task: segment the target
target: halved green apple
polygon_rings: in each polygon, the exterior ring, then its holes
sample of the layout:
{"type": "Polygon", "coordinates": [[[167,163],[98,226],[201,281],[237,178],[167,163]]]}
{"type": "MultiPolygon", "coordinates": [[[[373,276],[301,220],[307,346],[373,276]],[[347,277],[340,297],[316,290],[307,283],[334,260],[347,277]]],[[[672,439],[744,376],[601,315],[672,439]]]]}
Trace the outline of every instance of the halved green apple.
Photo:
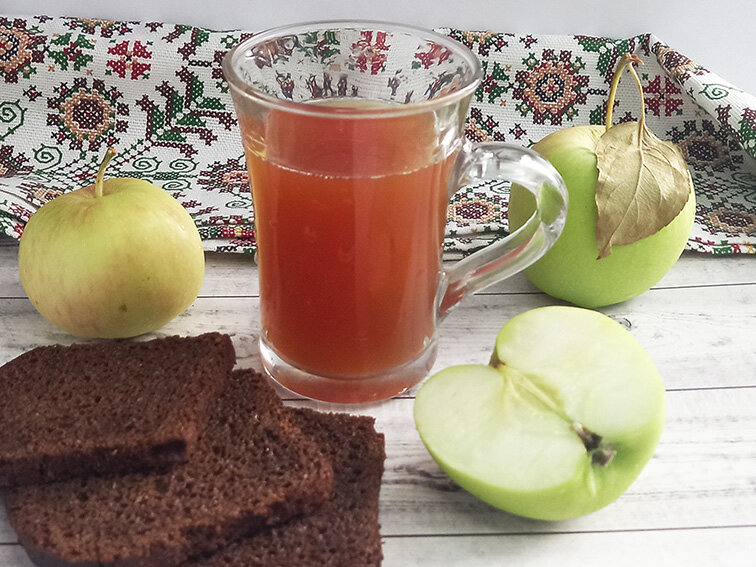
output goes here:
{"type": "Polygon", "coordinates": [[[520,516],[548,520],[563,520],[591,513],[616,500],[640,474],[658,444],[665,423],[665,389],[654,363],[634,337],[617,322],[598,312],[575,307],[552,306],[530,310],[511,319],[499,332],[490,365],[466,365],[449,367],[430,377],[418,392],[414,408],[415,424],[428,451],[451,478],[470,493],[499,508],[520,516]]]}

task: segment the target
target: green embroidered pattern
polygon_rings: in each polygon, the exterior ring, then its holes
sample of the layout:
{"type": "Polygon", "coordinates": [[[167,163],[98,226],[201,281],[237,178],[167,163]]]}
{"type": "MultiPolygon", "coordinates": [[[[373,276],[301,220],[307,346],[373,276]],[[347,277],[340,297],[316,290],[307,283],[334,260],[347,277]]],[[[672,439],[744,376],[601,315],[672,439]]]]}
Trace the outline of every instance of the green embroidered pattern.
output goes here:
{"type": "MultiPolygon", "coordinates": [[[[254,217],[244,156],[233,106],[221,68],[224,53],[250,33],[238,31],[216,32],[195,27],[154,22],[126,22],[41,16],[14,18],[0,16],[0,221],[0,231],[17,238],[35,209],[63,192],[91,184],[105,148],[115,146],[118,152],[109,172],[113,175],[141,177],[159,185],[176,198],[192,215],[209,251],[254,252],[254,217]]],[[[440,31],[468,46],[482,60],[483,80],[472,101],[465,132],[470,141],[504,141],[529,146],[555,130],[576,124],[603,124],[608,85],[620,55],[633,51],[644,61],[641,71],[649,126],[662,138],[678,143],[688,161],[697,194],[698,210],[688,248],[713,254],[756,253],[756,100],[648,34],[620,40],[586,36],[523,35],[445,29],[440,31]]],[[[466,254],[506,235],[507,183],[497,182],[464,188],[449,201],[446,248],[449,254],[466,254]]],[[[388,38],[376,33],[355,43],[352,65],[372,77],[384,68],[388,38]]],[[[334,58],[336,38],[322,32],[303,37],[295,47],[324,63],[334,58]]],[[[635,85],[621,86],[614,111],[615,121],[638,120],[635,85]]],[[[313,76],[305,88],[322,96],[347,95],[353,87],[331,77],[313,76]]],[[[449,56],[442,50],[419,46],[410,66],[431,66],[449,56]]],[[[294,86],[288,77],[267,84],[269,92],[284,96],[294,86]]],[[[394,95],[402,77],[398,71],[385,85],[394,95]]],[[[452,78],[443,76],[428,89],[443,89],[452,78]]],[[[270,57],[280,56],[293,46],[284,46],[270,57]]]]}

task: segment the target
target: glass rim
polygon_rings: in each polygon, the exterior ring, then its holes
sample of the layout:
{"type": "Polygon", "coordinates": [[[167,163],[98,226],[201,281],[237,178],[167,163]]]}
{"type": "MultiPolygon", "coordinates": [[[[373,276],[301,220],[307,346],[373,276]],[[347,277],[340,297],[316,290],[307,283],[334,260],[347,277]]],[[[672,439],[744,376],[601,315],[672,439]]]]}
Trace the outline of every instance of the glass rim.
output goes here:
{"type": "Polygon", "coordinates": [[[471,50],[461,43],[447,36],[429,29],[409,25],[377,20],[361,20],[338,19],[334,20],[321,20],[290,24],[267,29],[258,33],[238,43],[225,54],[222,60],[222,70],[225,78],[231,89],[267,107],[310,116],[347,118],[351,117],[368,118],[391,117],[425,112],[451,104],[474,93],[482,80],[483,74],[481,63],[471,50]],[[365,27],[388,32],[396,31],[437,42],[461,55],[469,65],[472,71],[470,77],[455,90],[432,99],[403,104],[382,106],[377,108],[360,108],[329,106],[320,106],[278,98],[253,87],[244,81],[236,71],[234,65],[239,58],[254,45],[271,39],[305,31],[317,31],[325,29],[345,29],[365,27]]]}

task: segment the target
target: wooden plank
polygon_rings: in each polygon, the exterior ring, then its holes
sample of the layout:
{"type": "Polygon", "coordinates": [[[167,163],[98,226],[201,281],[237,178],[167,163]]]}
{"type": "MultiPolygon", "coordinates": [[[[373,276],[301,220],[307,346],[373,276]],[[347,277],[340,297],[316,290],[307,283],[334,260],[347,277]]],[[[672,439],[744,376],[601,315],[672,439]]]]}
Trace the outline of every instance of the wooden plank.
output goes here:
{"type": "MultiPolygon", "coordinates": [[[[728,288],[706,288],[693,291],[687,289],[655,290],[634,301],[600,310],[628,328],[647,350],[660,368],[668,367],[670,372],[662,372],[668,379],[679,374],[673,366],[691,360],[690,364],[695,366],[707,358],[702,350],[712,337],[718,337],[721,343],[720,347],[737,351],[738,367],[741,355],[748,357],[749,331],[756,306],[749,296],[744,297],[745,307],[739,309],[730,306],[732,291],[728,288]]],[[[486,363],[491,353],[496,335],[500,327],[512,317],[529,309],[562,303],[545,296],[511,296],[485,297],[477,296],[449,316],[441,326],[441,350],[439,367],[451,364],[486,363]]],[[[700,376],[709,381],[697,385],[714,384],[715,376],[700,376]]],[[[673,383],[674,388],[683,385],[673,383]]]]}
{"type": "MultiPolygon", "coordinates": [[[[748,283],[752,284],[756,282],[756,257],[749,255],[714,256],[690,251],[684,253],[678,261],[652,289],[699,286],[743,284],[748,283]]],[[[482,293],[515,293],[538,292],[537,288],[531,284],[523,274],[519,274],[509,279],[486,288],[482,293]]],[[[631,273],[632,268],[628,266],[628,272],[631,273]]]]}
{"type": "MultiPolygon", "coordinates": [[[[653,290],[634,300],[600,310],[625,326],[645,348],[657,366],[668,388],[723,387],[756,385],[756,356],[754,326],[756,319],[756,294],[751,286],[734,287],[680,288],[653,290]]],[[[441,326],[441,350],[436,368],[465,363],[487,363],[498,329],[511,317],[528,309],[559,303],[545,295],[514,296],[474,297],[447,318],[441,326]]]]}
{"type": "MultiPolygon", "coordinates": [[[[756,257],[743,255],[737,256],[718,257],[687,251],[665,276],[654,288],[742,284],[743,283],[756,283],[756,257]]],[[[251,257],[242,255],[207,253],[207,261],[206,280],[200,295],[258,295],[259,289],[256,274],[249,277],[239,276],[250,269],[256,270],[251,257]]],[[[541,293],[527,279],[523,274],[518,274],[509,279],[486,288],[482,293],[541,293]]]]}
{"type": "MultiPolygon", "coordinates": [[[[249,296],[258,294],[257,274],[253,259],[250,255],[207,253],[205,277],[200,296],[249,296]]],[[[18,245],[12,242],[11,245],[0,246],[0,297],[27,297],[18,277],[18,245]]]]}
{"type": "MultiPolygon", "coordinates": [[[[749,565],[756,553],[756,527],[733,527],[731,528],[661,531],[611,532],[583,534],[563,533],[540,535],[451,536],[442,538],[434,537],[391,537],[383,539],[384,567],[491,567],[495,565],[511,565],[525,567],[596,567],[609,564],[613,567],[631,567],[663,565],[693,567],[726,567],[749,565]]],[[[19,545],[0,545],[0,564],[4,567],[34,567],[19,545]]]]}
{"type": "Polygon", "coordinates": [[[19,545],[0,545],[0,564],[3,567],[34,567],[34,565],[23,550],[19,545]]]}
{"type": "MultiPolygon", "coordinates": [[[[756,284],[756,258],[742,255],[738,256],[716,257],[688,251],[655,288],[742,284],[747,283],[756,284]]],[[[259,290],[255,266],[252,257],[248,255],[207,253],[205,279],[200,296],[258,296],[259,290]]],[[[25,293],[18,280],[17,265],[17,245],[0,246],[0,297],[24,297],[25,293]]],[[[527,279],[522,273],[507,280],[494,285],[486,289],[481,293],[540,293],[527,279]]]]}
{"type": "Polygon", "coordinates": [[[18,248],[15,243],[13,246],[0,246],[0,297],[26,297],[25,293],[18,277],[18,262],[17,260],[18,248]]]}
{"type": "Polygon", "coordinates": [[[706,254],[689,251],[684,253],[680,259],[654,288],[723,285],[743,283],[756,284],[756,255],[713,256],[706,254]]]}
{"type": "MultiPolygon", "coordinates": [[[[144,340],[171,335],[196,335],[217,330],[232,335],[237,354],[237,362],[242,367],[259,368],[259,357],[257,351],[257,330],[259,326],[259,300],[255,298],[238,297],[240,298],[200,298],[185,312],[158,331],[140,336],[137,340],[144,340]]],[[[26,298],[14,299],[0,299],[0,313],[2,317],[3,334],[0,343],[0,364],[38,346],[50,344],[68,344],[88,341],[71,336],[43,318],[26,298]]]]}
{"type": "Polygon", "coordinates": [[[752,565],[756,551],[756,527],[736,528],[671,531],[650,531],[582,534],[564,533],[544,535],[471,536],[436,538],[389,538],[384,541],[384,567],[489,567],[501,565],[528,567],[596,567],[610,565],[614,567],[662,566],[709,567],[728,567],[752,565]]]}
{"type": "Polygon", "coordinates": [[[257,273],[257,268],[251,255],[234,254],[206,253],[206,269],[202,288],[199,296],[259,296],[259,287],[257,273]]]}
{"type": "MultiPolygon", "coordinates": [[[[713,387],[756,386],[756,354],[753,323],[756,318],[756,294],[750,292],[751,286],[739,288],[723,287],[665,289],[652,291],[633,301],[601,310],[629,328],[655,362],[669,389],[713,387]]],[[[535,307],[558,303],[549,297],[540,295],[475,296],[443,322],[439,333],[440,347],[435,369],[457,364],[486,363],[490,356],[496,334],[501,326],[514,315],[535,307]]],[[[234,338],[242,366],[259,367],[256,345],[259,329],[259,298],[230,297],[226,298],[200,298],[183,314],[157,332],[146,335],[142,339],[171,334],[196,334],[216,330],[231,334],[234,338]]],[[[3,315],[4,338],[0,343],[0,364],[40,344],[69,344],[77,339],[62,332],[41,317],[26,298],[0,299],[0,311],[3,315]]]]}

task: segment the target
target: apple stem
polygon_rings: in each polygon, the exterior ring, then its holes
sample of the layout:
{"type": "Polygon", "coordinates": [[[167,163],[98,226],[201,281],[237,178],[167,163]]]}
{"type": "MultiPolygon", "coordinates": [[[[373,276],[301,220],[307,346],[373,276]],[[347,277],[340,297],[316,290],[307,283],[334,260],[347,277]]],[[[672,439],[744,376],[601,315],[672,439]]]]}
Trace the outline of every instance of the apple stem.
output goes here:
{"type": "MultiPolygon", "coordinates": [[[[634,67],[630,64],[629,70],[633,76],[637,86],[640,95],[641,111],[639,122],[639,130],[642,134],[645,124],[645,101],[644,97],[643,88],[639,77],[634,67]]],[[[639,136],[639,140],[642,140],[641,136],[639,136]]]]}
{"type": "Polygon", "coordinates": [[[103,179],[105,170],[112,159],[116,155],[116,151],[111,147],[109,147],[99,167],[95,183],[95,194],[96,198],[102,197],[103,193],[103,179]]]}
{"type": "Polygon", "coordinates": [[[637,74],[631,64],[642,64],[642,60],[635,54],[625,53],[621,58],[611,84],[609,96],[607,103],[607,108],[605,120],[605,126],[607,131],[612,125],[613,111],[616,93],[621,76],[625,68],[629,66],[629,69],[633,75],[639,88],[641,101],[641,130],[645,120],[645,104],[642,86],[637,74]]]}
{"type": "Polygon", "coordinates": [[[571,425],[572,430],[576,433],[583,443],[587,451],[591,456],[592,464],[600,466],[607,466],[612,460],[616,454],[616,450],[612,444],[603,442],[603,437],[589,430],[581,424],[574,421],[571,425]]]}

